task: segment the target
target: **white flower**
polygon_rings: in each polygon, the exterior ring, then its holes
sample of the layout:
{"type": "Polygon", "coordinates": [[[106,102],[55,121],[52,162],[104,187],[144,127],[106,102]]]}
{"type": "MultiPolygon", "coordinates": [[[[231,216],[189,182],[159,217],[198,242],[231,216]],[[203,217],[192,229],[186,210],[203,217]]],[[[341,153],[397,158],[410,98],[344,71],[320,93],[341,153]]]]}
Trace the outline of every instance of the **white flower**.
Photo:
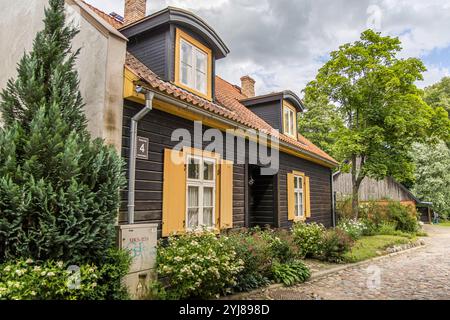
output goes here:
{"type": "Polygon", "coordinates": [[[36,296],[36,292],[35,291],[31,291],[30,293],[32,296],[36,296]]]}
{"type": "Polygon", "coordinates": [[[34,261],[30,258],[26,260],[27,265],[28,264],[32,264],[34,261]]]}
{"type": "Polygon", "coordinates": [[[58,267],[61,268],[63,267],[63,262],[62,261],[58,261],[57,264],[58,267]]]}
{"type": "Polygon", "coordinates": [[[53,276],[56,274],[53,272],[48,272],[47,275],[49,277],[53,276]]]}
{"type": "Polygon", "coordinates": [[[40,266],[35,266],[33,269],[33,271],[38,272],[42,269],[41,268],[40,266]]]}
{"type": "Polygon", "coordinates": [[[46,271],[42,271],[40,275],[42,276],[46,276],[47,272],[46,271]]]}
{"type": "Polygon", "coordinates": [[[19,269],[14,272],[19,276],[23,275],[24,274],[26,270],[22,269],[19,269]]]}
{"type": "Polygon", "coordinates": [[[5,272],[10,272],[11,271],[11,267],[10,266],[6,266],[4,269],[5,272]]]}

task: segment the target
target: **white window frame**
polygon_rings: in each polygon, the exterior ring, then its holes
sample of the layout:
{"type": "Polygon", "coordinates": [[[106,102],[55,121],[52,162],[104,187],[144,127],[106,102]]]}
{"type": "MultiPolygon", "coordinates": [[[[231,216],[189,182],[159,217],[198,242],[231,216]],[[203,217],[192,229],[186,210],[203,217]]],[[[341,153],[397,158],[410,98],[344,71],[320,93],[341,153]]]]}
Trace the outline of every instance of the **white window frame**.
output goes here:
{"type": "Polygon", "coordinates": [[[296,113],[294,110],[287,106],[283,106],[283,114],[284,132],[285,134],[295,138],[296,131],[296,113]],[[286,113],[288,114],[288,118],[286,122],[286,113]]]}
{"type": "Polygon", "coordinates": [[[188,154],[186,157],[186,200],[185,227],[187,231],[194,231],[199,230],[205,227],[208,229],[215,229],[216,213],[215,215],[216,205],[216,175],[217,161],[213,158],[197,156],[197,155],[188,154]],[[199,192],[198,207],[198,226],[195,228],[190,228],[189,223],[189,186],[198,187],[199,192]],[[203,222],[204,218],[203,214],[204,210],[204,201],[203,197],[204,193],[204,188],[212,188],[212,226],[205,226],[203,222]],[[189,165],[191,159],[195,159],[199,160],[200,164],[199,169],[199,179],[193,179],[189,178],[189,165]],[[209,162],[213,164],[213,180],[204,180],[204,162],[209,162]]]}
{"type": "Polygon", "coordinates": [[[305,206],[304,189],[305,177],[301,175],[294,175],[294,206],[297,199],[297,195],[301,195],[301,200],[302,198],[301,204],[299,200],[296,206],[294,214],[297,219],[304,219],[305,217],[305,206]],[[295,180],[297,180],[297,187],[295,187],[295,180]]]}
{"type": "Polygon", "coordinates": [[[181,84],[186,86],[192,89],[205,95],[209,94],[208,93],[208,53],[205,52],[191,43],[181,38],[180,40],[179,69],[179,80],[181,84]],[[183,56],[182,52],[183,44],[191,48],[191,56],[190,54],[191,61],[187,62],[188,63],[183,62],[183,56]],[[196,57],[197,53],[203,55],[205,60],[205,68],[204,72],[200,71],[197,65],[197,61],[196,57]],[[197,73],[202,73],[204,76],[204,91],[197,89],[197,73]],[[183,66],[185,63],[191,67],[191,72],[188,72],[188,76],[187,83],[183,81],[183,66]]]}

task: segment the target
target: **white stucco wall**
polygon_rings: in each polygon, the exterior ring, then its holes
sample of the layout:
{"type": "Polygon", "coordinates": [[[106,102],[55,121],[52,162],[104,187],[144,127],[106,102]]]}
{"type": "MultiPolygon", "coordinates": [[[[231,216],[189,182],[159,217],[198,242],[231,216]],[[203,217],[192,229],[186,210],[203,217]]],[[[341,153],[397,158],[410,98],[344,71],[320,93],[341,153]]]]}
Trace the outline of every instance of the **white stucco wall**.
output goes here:
{"type": "MultiPolygon", "coordinates": [[[[81,29],[73,42],[73,49],[81,48],[81,53],[77,62],[77,68],[80,79],[80,91],[86,104],[85,111],[89,121],[88,128],[94,137],[100,137],[120,150],[121,144],[122,113],[123,103],[123,76],[126,48],[126,39],[110,27],[84,5],[74,0],[66,0],[66,8],[68,19],[81,29]]],[[[33,40],[37,32],[43,28],[44,7],[48,5],[48,0],[0,0],[0,8],[2,8],[2,17],[0,21],[0,88],[4,88],[8,79],[16,76],[16,65],[25,52],[31,50],[33,40]]]]}

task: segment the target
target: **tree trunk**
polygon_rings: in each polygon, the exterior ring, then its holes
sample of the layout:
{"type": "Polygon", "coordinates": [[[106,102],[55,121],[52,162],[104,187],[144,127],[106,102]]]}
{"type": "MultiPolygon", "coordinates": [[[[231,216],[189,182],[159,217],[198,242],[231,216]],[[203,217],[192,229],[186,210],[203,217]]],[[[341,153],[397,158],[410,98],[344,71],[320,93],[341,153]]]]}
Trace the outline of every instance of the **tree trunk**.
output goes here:
{"type": "Polygon", "coordinates": [[[353,183],[352,186],[352,214],[353,218],[357,219],[359,214],[359,186],[355,183],[353,183]]]}
{"type": "MultiPolygon", "coordinates": [[[[364,176],[362,176],[358,169],[358,162],[356,155],[352,157],[352,168],[351,172],[352,176],[352,214],[353,218],[357,219],[359,215],[359,188],[363,179],[364,179],[364,176]]],[[[360,164],[359,165],[362,165],[362,163],[360,164]]]]}

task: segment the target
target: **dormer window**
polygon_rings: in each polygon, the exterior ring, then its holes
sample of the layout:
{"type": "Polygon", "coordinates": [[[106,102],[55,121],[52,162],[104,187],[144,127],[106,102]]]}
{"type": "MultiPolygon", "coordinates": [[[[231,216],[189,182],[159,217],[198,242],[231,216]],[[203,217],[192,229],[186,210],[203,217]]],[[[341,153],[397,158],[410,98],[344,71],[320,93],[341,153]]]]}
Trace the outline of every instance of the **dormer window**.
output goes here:
{"type": "Polygon", "coordinates": [[[212,58],[212,51],[197,40],[179,29],[177,29],[175,59],[175,84],[183,88],[211,101],[212,58]]]}
{"type": "Polygon", "coordinates": [[[284,102],[283,107],[283,133],[295,139],[297,139],[297,113],[295,108],[286,102],[284,102]]]}

